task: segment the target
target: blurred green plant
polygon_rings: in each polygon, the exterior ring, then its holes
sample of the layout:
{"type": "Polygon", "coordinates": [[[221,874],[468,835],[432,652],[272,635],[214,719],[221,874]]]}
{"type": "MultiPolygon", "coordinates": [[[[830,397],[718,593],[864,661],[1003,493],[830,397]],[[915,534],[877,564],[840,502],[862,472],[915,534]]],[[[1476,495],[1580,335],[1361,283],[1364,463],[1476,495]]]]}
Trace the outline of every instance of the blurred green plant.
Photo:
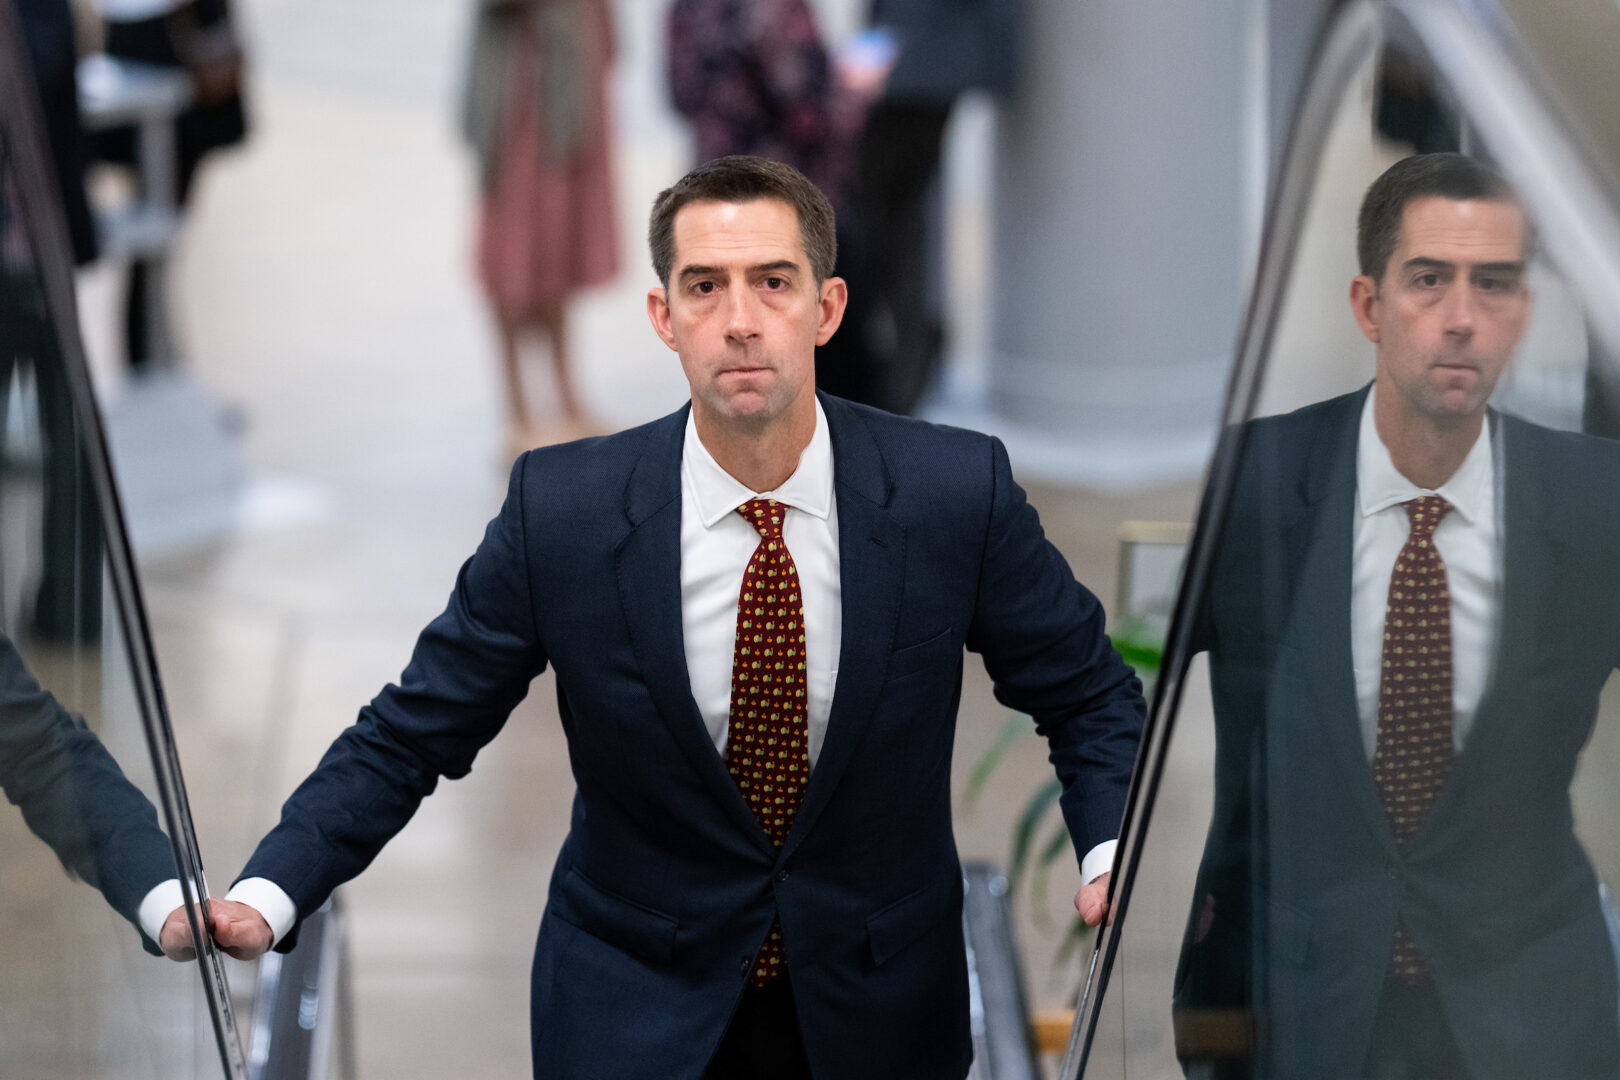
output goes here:
{"type": "MultiPolygon", "coordinates": [[[[1036,925],[1050,926],[1046,893],[1051,869],[1073,847],[1061,814],[1053,814],[1061,794],[1061,782],[1048,774],[1025,802],[1013,825],[1006,872],[1010,895],[1016,897],[1026,885],[1036,925]]],[[[1164,630],[1142,618],[1123,619],[1110,638],[1115,649],[1142,682],[1144,697],[1151,698],[1162,663],[1165,641],[1164,630]]],[[[1032,719],[1023,713],[1012,713],[975,764],[962,795],[964,808],[972,810],[991,778],[1013,748],[1035,734],[1032,719]]],[[[1058,965],[1064,964],[1092,931],[1076,914],[1054,958],[1058,965]]]]}

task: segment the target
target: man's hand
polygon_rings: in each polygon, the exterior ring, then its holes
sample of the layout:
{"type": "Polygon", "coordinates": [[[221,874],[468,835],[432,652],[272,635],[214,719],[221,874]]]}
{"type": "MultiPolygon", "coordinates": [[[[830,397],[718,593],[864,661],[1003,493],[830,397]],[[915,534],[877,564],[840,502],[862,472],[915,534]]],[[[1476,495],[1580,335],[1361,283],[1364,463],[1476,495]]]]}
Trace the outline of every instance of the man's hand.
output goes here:
{"type": "Polygon", "coordinates": [[[184,905],[174,908],[166,918],[161,930],[158,943],[165,956],[177,962],[189,961],[195,958],[197,951],[184,905]]]}
{"type": "Polygon", "coordinates": [[[257,959],[270,949],[273,943],[273,933],[268,923],[258,910],[246,904],[211,897],[207,902],[214,941],[223,952],[236,959],[246,961],[257,959]]]}
{"type": "Polygon", "coordinates": [[[1092,882],[1082,887],[1076,895],[1074,900],[1075,908],[1087,926],[1098,926],[1106,916],[1111,926],[1113,921],[1113,914],[1108,903],[1107,896],[1111,872],[1105,872],[1092,882]]]}

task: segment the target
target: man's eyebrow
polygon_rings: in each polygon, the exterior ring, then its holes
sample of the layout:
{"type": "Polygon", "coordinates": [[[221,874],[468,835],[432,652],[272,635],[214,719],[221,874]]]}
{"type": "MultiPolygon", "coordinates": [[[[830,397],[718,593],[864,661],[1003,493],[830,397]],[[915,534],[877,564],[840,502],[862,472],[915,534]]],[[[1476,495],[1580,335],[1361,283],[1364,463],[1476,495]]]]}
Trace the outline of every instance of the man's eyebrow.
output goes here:
{"type": "Polygon", "coordinates": [[[708,276],[719,272],[719,268],[705,265],[688,265],[681,268],[678,274],[679,280],[685,280],[694,277],[708,276]]]}
{"type": "Polygon", "coordinates": [[[1410,270],[1414,269],[1437,270],[1455,270],[1455,264],[1451,262],[1432,258],[1419,256],[1407,260],[1403,265],[1403,269],[1410,270]]]}
{"type": "MultiPolygon", "coordinates": [[[[1525,267],[1524,261],[1514,260],[1472,264],[1469,268],[1473,274],[1483,273],[1501,275],[1523,274],[1525,267]]],[[[1408,270],[1444,270],[1451,271],[1456,269],[1456,263],[1420,256],[1407,260],[1402,267],[1408,270]]]]}
{"type": "Polygon", "coordinates": [[[792,270],[793,271],[799,270],[800,266],[794,260],[783,259],[768,263],[756,265],[748,268],[751,274],[761,274],[792,270]]]}

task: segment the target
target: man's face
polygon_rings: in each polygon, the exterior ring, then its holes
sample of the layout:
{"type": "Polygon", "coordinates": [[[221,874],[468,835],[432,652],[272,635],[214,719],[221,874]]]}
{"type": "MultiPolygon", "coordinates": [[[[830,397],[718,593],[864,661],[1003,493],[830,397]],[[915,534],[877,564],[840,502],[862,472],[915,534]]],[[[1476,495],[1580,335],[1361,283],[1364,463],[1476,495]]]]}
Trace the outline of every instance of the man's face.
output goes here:
{"type": "Polygon", "coordinates": [[[843,281],[833,277],[816,286],[794,208],[779,199],[760,199],[743,203],[700,201],[682,207],[674,218],[674,260],[668,289],[653,289],[648,296],[649,316],[659,337],[678,354],[690,386],[695,417],[700,425],[720,425],[741,432],[759,432],[814,411],[814,348],[830,338],[841,320],[846,295],[843,281]]]}
{"type": "Polygon", "coordinates": [[[1521,210],[1511,202],[1424,197],[1410,202],[1404,209],[1400,237],[1379,284],[1362,274],[1351,285],[1352,308],[1364,335],[1376,344],[1377,384],[1382,404],[1385,393],[1394,393],[1400,413],[1443,424],[1483,414],[1485,403],[1524,332],[1530,307],[1524,262],[1525,221],[1521,210]]]}

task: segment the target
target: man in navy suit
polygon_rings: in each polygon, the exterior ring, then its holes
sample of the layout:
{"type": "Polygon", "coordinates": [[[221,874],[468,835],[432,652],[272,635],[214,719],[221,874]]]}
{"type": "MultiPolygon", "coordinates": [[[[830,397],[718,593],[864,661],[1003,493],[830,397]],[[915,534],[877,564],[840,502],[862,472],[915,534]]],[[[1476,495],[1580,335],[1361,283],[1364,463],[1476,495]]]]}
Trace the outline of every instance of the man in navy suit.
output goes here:
{"type": "Polygon", "coordinates": [[[1619,654],[1620,445],[1499,414],[1485,404],[1528,324],[1534,233],[1516,193],[1489,168],[1454,153],[1398,161],[1369,190],[1362,206],[1351,311],[1377,353],[1371,387],[1233,430],[1237,482],[1220,526],[1194,650],[1208,649],[1217,732],[1216,801],[1175,987],[1178,1046],[1191,1075],[1221,1077],[1595,1078],[1620,1076],[1620,996],[1595,873],[1573,829],[1569,784],[1619,654]]]}
{"type": "Polygon", "coordinates": [[[1032,714],[1066,787],[1061,806],[1090,880],[1075,901],[1093,923],[1105,914],[1106,872],[1143,719],[1139,684],[1105,638],[1102,609],[1044,537],[996,439],[899,418],[815,393],[813,351],[839,327],[846,286],[833,276],[833,214],[824,196],[793,168],[758,158],[733,156],[702,165],[658,197],[650,235],[660,286],[647,296],[654,331],[679,357],[692,391],[690,407],[621,434],[528,452],[516,462],[507,499],[400,679],[369,704],[290,799],[225,901],[211,901],[216,940],[240,958],[289,946],[297,921],[368,864],[441,777],[461,777],[547,664],[552,666],[577,789],[569,834],[557,859],[532,969],[534,1072],[543,1077],[962,1077],[971,1062],[958,857],[952,840],[949,775],[964,646],[982,654],[1002,702],[1032,714]],[[787,640],[787,683],[760,683],[755,596],[764,588],[794,610],[764,628],[787,640]],[[751,704],[786,686],[781,729],[762,726],[751,704]]]}

